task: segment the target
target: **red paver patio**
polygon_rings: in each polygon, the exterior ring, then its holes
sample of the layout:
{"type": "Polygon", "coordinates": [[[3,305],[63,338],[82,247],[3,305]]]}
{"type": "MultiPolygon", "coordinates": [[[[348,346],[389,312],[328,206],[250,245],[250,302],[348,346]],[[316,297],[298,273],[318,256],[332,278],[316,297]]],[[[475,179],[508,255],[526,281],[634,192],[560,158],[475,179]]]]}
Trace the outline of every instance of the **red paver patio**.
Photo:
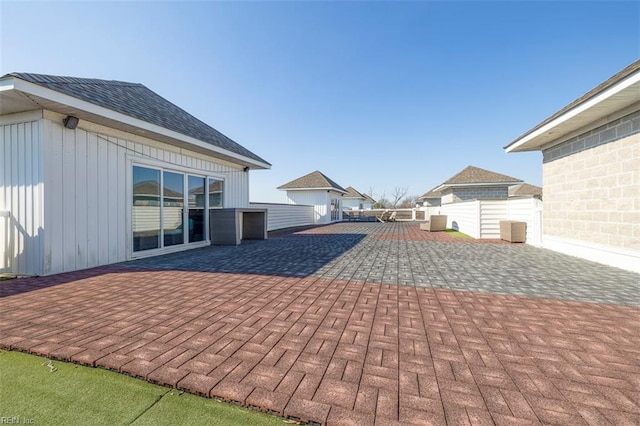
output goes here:
{"type": "Polygon", "coordinates": [[[157,271],[112,267],[51,277],[3,283],[0,346],[84,364],[104,367],[198,394],[224,399],[304,421],[340,425],[395,424],[640,424],[640,312],[639,308],[589,303],[325,279],[176,271],[157,271]]]}

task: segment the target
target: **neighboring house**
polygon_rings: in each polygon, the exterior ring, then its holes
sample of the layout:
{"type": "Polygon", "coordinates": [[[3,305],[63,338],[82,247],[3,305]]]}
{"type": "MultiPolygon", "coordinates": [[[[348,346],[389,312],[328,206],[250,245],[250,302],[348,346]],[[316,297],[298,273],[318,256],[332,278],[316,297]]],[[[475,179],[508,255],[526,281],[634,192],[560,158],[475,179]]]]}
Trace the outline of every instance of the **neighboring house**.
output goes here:
{"type": "Polygon", "coordinates": [[[315,220],[315,224],[326,224],[342,220],[342,198],[347,192],[344,188],[319,171],[315,171],[278,187],[278,189],[286,191],[288,204],[307,205],[314,206],[315,220]]]}
{"type": "Polygon", "coordinates": [[[270,169],[268,162],[140,84],[106,80],[13,73],[0,78],[0,213],[0,250],[0,269],[20,274],[44,275],[99,266],[142,257],[209,245],[209,209],[223,207],[249,207],[249,169],[270,169]]]}
{"type": "Polygon", "coordinates": [[[445,204],[478,199],[507,199],[509,194],[509,187],[515,185],[523,183],[523,181],[512,177],[472,166],[469,166],[464,169],[441,184],[430,192],[441,192],[441,204],[445,204]]]}
{"type": "Polygon", "coordinates": [[[370,196],[369,194],[364,193],[362,194],[365,198],[363,205],[364,210],[369,210],[373,209],[377,201],[370,196]]]}
{"type": "Polygon", "coordinates": [[[508,197],[510,198],[514,197],[525,198],[536,198],[542,201],[542,188],[537,186],[525,183],[520,184],[509,187],[508,192],[508,197]]]}
{"type": "Polygon", "coordinates": [[[342,208],[345,210],[368,210],[372,209],[375,202],[371,197],[366,194],[361,193],[351,186],[350,186],[345,189],[346,193],[342,198],[342,208]]]}
{"type": "Polygon", "coordinates": [[[640,272],[640,59],[549,117],[505,147],[506,152],[542,151],[544,195],[543,247],[634,271],[640,272]]]}
{"type": "Polygon", "coordinates": [[[441,204],[442,193],[434,188],[421,196],[416,200],[422,202],[424,207],[439,207],[441,204]]]}

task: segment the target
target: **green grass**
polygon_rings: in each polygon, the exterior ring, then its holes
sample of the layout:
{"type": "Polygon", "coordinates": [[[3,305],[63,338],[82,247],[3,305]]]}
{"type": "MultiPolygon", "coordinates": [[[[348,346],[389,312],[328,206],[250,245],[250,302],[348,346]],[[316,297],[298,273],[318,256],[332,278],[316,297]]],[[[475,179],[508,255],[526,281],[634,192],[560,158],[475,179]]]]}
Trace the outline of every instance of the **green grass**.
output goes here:
{"type": "Polygon", "coordinates": [[[445,232],[453,237],[465,239],[472,239],[474,238],[468,235],[453,229],[446,229],[445,232]]]}
{"type": "Polygon", "coordinates": [[[0,417],[19,417],[19,424],[50,425],[170,425],[190,424],[225,425],[283,425],[283,419],[237,406],[155,385],[110,371],[55,361],[51,363],[58,370],[54,372],[44,364],[47,358],[11,351],[0,351],[0,417]]]}

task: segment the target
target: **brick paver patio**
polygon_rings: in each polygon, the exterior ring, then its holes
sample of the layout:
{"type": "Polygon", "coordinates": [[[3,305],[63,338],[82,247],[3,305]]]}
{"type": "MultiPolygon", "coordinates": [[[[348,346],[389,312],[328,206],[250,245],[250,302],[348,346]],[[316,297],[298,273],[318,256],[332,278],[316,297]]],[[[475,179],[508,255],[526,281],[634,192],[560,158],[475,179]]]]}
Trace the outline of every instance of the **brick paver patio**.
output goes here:
{"type": "Polygon", "coordinates": [[[413,223],[377,224],[335,224],[233,247],[213,247],[51,277],[1,282],[0,346],[107,368],[191,392],[227,400],[309,422],[333,424],[640,424],[640,314],[639,275],[524,245],[457,240],[442,233],[424,233],[413,223]]]}

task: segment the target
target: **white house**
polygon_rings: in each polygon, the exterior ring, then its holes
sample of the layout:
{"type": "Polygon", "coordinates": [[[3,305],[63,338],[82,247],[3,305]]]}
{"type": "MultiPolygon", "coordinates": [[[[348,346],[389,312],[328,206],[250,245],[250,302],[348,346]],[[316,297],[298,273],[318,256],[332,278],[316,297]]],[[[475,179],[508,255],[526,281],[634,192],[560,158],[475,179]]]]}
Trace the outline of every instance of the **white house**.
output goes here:
{"type": "Polygon", "coordinates": [[[278,189],[286,191],[287,200],[288,204],[309,205],[314,206],[315,224],[326,224],[342,220],[342,196],[348,192],[345,189],[322,173],[317,170],[278,187],[278,189]]]}
{"type": "Polygon", "coordinates": [[[249,208],[249,169],[270,169],[268,162],[140,84],[116,81],[31,74],[13,73],[0,78],[0,247],[0,270],[21,274],[45,275],[109,264],[143,256],[155,255],[209,244],[209,209],[224,207],[249,208]]]}
{"type": "Polygon", "coordinates": [[[543,247],[626,269],[640,272],[640,59],[540,123],[505,147],[506,152],[542,151],[544,192],[543,247]]]}
{"type": "Polygon", "coordinates": [[[345,189],[346,193],[342,198],[342,206],[344,210],[371,210],[376,202],[367,194],[361,193],[351,186],[350,186],[345,189]]]}

